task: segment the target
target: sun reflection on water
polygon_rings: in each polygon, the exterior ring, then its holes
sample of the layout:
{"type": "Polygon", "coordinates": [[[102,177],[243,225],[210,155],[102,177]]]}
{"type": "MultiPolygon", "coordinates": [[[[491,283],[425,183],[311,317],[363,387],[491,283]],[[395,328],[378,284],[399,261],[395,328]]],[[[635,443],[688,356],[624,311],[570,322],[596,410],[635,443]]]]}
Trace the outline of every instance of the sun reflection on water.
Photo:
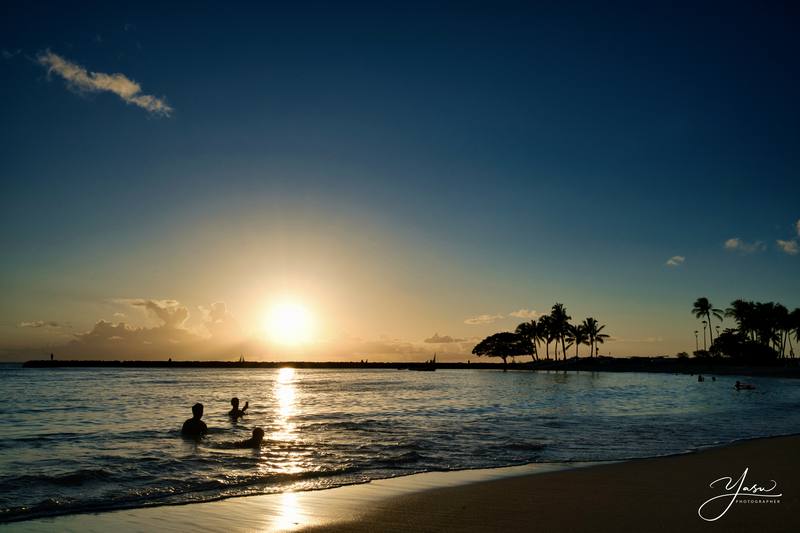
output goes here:
{"type": "Polygon", "coordinates": [[[296,381],[294,368],[286,368],[279,369],[274,388],[274,394],[277,404],[277,414],[274,424],[274,429],[269,439],[279,447],[273,451],[280,457],[274,466],[281,473],[291,474],[303,471],[302,456],[291,447],[299,440],[299,436],[294,418],[297,414],[296,381]]]}

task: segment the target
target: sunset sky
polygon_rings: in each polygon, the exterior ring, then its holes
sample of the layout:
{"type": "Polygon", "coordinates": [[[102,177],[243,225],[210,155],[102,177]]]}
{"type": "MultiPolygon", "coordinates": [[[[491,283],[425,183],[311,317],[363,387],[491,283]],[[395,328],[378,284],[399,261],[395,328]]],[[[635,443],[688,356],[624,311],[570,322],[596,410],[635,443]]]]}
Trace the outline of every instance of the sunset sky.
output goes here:
{"type": "Polygon", "coordinates": [[[660,355],[693,350],[698,323],[690,313],[693,300],[703,295],[723,309],[735,298],[779,301],[791,309],[800,306],[800,110],[796,4],[679,8],[634,2],[622,16],[595,5],[456,3],[447,8],[404,2],[401,7],[291,3],[287,6],[198,3],[190,8],[102,3],[59,8],[60,3],[3,2],[0,12],[0,360],[23,360],[54,352],[60,357],[143,358],[356,359],[424,359],[435,351],[457,361],[465,358],[479,338],[508,329],[561,301],[576,321],[594,315],[613,337],[600,351],[617,355],[660,355]],[[303,315],[298,343],[276,338],[275,306],[303,315]]]}

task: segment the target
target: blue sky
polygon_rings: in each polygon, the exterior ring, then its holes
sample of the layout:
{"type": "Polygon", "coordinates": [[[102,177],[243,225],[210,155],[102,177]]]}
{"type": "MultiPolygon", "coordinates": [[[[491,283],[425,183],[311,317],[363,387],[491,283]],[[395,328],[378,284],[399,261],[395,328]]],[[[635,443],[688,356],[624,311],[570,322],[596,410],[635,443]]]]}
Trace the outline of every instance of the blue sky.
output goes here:
{"type": "Polygon", "coordinates": [[[151,329],[164,325],[131,301],[150,299],[191,311],[183,326],[205,337],[203,309],[223,301],[240,328],[242,343],[257,333],[264,307],[276,297],[296,298],[313,310],[324,344],[316,352],[415,356],[431,348],[458,356],[466,347],[423,343],[436,332],[470,342],[491,332],[514,327],[514,310],[546,311],[554,301],[564,302],[575,319],[595,315],[617,339],[606,346],[614,354],[658,354],[693,348],[691,301],[705,295],[722,308],[734,298],[781,301],[791,308],[800,305],[800,255],[785,253],[798,238],[799,83],[796,36],[798,9],[790,4],[697,6],[579,4],[574,6],[479,3],[328,6],[314,3],[273,6],[199,4],[193,8],[9,2],[1,7],[0,175],[2,179],[0,344],[8,356],[70,342],[102,320],[151,329]],[[166,117],[109,93],[81,90],[42,63],[48,52],[90,72],[122,75],[172,110],[166,117]],[[463,321],[481,315],[504,317],[477,326],[463,321]],[[50,328],[19,327],[24,322],[67,324],[50,328]],[[675,255],[685,258],[678,266],[665,265],[675,255]]]}

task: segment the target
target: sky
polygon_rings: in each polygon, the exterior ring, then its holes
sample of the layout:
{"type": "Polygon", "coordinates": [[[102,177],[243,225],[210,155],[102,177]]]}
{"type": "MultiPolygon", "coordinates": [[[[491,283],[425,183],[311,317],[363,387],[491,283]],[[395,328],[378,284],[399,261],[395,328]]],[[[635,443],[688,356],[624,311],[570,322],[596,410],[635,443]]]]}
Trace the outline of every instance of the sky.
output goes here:
{"type": "Polygon", "coordinates": [[[612,337],[600,350],[611,355],[668,355],[695,349],[694,330],[703,327],[690,313],[693,301],[703,295],[723,309],[735,298],[781,302],[791,309],[800,306],[800,98],[797,32],[800,8],[794,3],[601,3],[407,2],[393,6],[376,3],[196,3],[189,9],[177,5],[8,1],[0,6],[0,360],[24,360],[55,352],[58,357],[220,359],[424,360],[436,351],[445,359],[466,360],[477,341],[493,332],[506,331],[562,302],[576,322],[593,315],[612,337]],[[302,311],[302,343],[276,341],[275,307],[302,311]]]}

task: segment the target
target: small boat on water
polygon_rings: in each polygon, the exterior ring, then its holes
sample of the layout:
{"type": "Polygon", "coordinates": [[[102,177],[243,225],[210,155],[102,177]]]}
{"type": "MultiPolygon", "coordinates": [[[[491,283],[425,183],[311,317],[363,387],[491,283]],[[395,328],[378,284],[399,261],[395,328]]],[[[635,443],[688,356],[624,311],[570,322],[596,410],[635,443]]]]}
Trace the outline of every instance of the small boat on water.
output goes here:
{"type": "Polygon", "coordinates": [[[432,359],[423,363],[410,364],[408,369],[414,371],[436,371],[436,353],[432,359]]]}

